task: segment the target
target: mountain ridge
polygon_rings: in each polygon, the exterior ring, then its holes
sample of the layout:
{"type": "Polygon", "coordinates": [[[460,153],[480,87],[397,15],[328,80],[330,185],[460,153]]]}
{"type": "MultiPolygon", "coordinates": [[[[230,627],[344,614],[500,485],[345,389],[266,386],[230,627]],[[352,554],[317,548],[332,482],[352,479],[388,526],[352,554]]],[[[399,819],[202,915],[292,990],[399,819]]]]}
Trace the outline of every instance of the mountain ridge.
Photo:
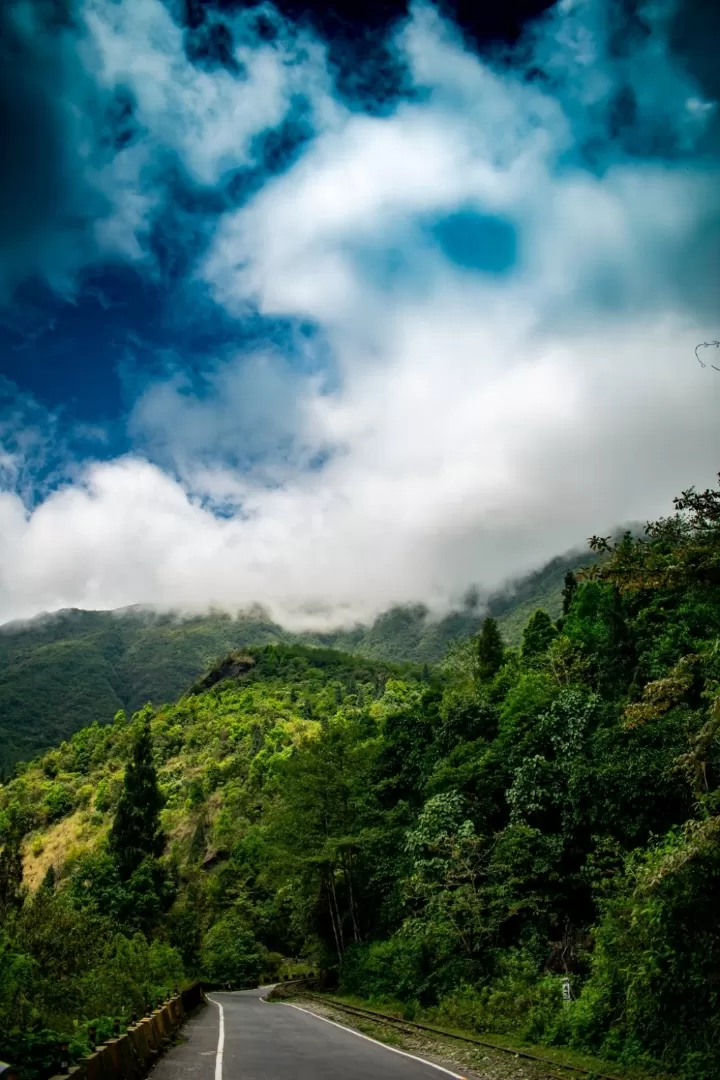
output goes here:
{"type": "Polygon", "coordinates": [[[341,627],[323,632],[291,631],[274,621],[259,604],[235,616],[215,610],[201,616],[154,610],[140,605],[109,611],[72,608],[0,625],[0,770],[5,770],[59,743],[95,720],[108,724],[119,710],[131,713],[147,703],[158,705],[176,699],[224,654],[252,645],[291,643],[330,647],[369,659],[398,662],[437,663],[451,642],[476,633],[487,613],[497,617],[508,644],[516,644],[529,615],[540,606],[555,620],[560,614],[563,577],[568,570],[593,561],[593,556],[576,550],[560,556],[506,588],[489,595],[484,602],[472,595],[464,606],[435,618],[424,604],[398,605],[378,615],[372,623],[341,627]]]}

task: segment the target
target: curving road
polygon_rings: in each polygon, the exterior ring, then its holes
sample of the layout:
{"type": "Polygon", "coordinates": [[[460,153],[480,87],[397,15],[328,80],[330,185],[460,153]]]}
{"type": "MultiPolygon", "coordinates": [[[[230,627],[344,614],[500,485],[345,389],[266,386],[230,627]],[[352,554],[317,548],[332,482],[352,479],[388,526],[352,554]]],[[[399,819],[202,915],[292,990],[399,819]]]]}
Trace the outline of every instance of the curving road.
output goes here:
{"type": "Polygon", "coordinates": [[[154,1080],[439,1080],[443,1075],[463,1080],[456,1073],[392,1049],[293,1005],[262,1001],[270,986],[254,990],[232,993],[212,993],[209,1005],[187,1023],[184,1029],[185,1043],[174,1048],[160,1060],[152,1075],[154,1080]]]}

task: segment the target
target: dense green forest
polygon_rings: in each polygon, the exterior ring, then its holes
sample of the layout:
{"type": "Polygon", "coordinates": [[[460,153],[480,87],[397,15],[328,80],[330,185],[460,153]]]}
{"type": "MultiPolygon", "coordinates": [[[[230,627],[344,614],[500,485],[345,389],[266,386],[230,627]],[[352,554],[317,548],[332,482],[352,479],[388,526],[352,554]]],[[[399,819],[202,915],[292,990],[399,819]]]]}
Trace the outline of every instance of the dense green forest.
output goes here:
{"type": "MultiPolygon", "coordinates": [[[[435,663],[441,659],[451,641],[469,636],[479,628],[481,617],[479,604],[472,597],[464,606],[441,619],[432,619],[424,605],[396,607],[380,615],[370,626],[362,625],[321,634],[293,634],[276,623],[259,607],[233,617],[219,612],[188,618],[133,608],[115,612],[68,610],[20,624],[0,626],[0,770],[7,770],[16,762],[30,759],[95,721],[109,722],[120,708],[131,714],[148,702],[156,704],[174,700],[219,656],[237,648],[268,643],[295,642],[329,646],[373,659],[435,663]]],[[[540,605],[554,617],[560,612],[563,574],[582,560],[572,552],[489,598],[489,610],[500,618],[508,641],[518,640],[526,617],[540,605]]]]}
{"type": "Polygon", "coordinates": [[[198,976],[224,985],[269,976],[303,962],[352,993],[467,1030],[501,1032],[550,1045],[565,1045],[689,1080],[710,1080],[720,1073],[720,524],[720,491],[684,493],[671,516],[649,526],[644,537],[591,541],[598,560],[582,577],[566,572],[560,613],[533,612],[516,647],[509,647],[492,616],[476,633],[451,647],[439,665],[401,665],[298,644],[261,645],[235,651],[219,662],[174,705],[149,706],[104,726],[92,725],[25,767],[0,790],[0,1056],[47,1062],[63,1037],[80,1053],[91,1023],[102,1033],[178,981],[198,976]]]}

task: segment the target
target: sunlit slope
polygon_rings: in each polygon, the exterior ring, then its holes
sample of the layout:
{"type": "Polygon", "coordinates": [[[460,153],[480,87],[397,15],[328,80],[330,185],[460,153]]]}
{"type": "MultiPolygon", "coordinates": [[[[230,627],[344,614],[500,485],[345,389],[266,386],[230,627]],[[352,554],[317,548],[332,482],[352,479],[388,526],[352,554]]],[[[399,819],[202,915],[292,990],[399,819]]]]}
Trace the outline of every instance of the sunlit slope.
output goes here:
{"type": "MultiPolygon", "coordinates": [[[[440,660],[451,642],[476,633],[486,612],[482,603],[468,603],[441,619],[433,619],[423,604],[395,607],[377,617],[373,623],[321,634],[293,634],[276,623],[258,607],[234,618],[218,613],[189,618],[134,609],[115,612],[68,610],[23,624],[0,626],[0,770],[32,757],[93,722],[108,723],[120,708],[132,712],[149,702],[156,704],[175,700],[219,655],[250,645],[297,641],[329,646],[372,659],[432,663],[440,660]]],[[[518,644],[525,622],[537,607],[544,607],[554,619],[560,614],[563,579],[566,571],[587,561],[587,555],[577,553],[559,558],[490,599],[490,610],[497,616],[508,643],[518,644]]]]}
{"type": "MultiPolygon", "coordinates": [[[[215,860],[240,836],[262,782],[274,764],[302,740],[316,737],[323,726],[340,709],[369,709],[373,716],[389,678],[422,678],[422,668],[366,660],[333,650],[297,645],[242,650],[217,663],[207,676],[177,702],[151,711],[151,729],[164,802],[163,823],[169,850],[182,864],[215,860]]],[[[36,888],[51,864],[60,872],[71,873],[74,861],[104,837],[117,804],[131,739],[129,719],[121,715],[112,724],[87,726],[28,766],[0,791],[0,826],[11,817],[20,818],[27,832],[24,846],[25,882],[36,888]]]]}

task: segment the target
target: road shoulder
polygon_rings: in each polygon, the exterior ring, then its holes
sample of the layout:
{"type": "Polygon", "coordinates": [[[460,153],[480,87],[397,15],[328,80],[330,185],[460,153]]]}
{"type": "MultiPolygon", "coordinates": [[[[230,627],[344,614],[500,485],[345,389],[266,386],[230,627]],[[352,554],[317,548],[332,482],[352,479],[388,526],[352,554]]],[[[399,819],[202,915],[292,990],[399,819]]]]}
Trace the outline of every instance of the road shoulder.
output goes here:
{"type": "Polygon", "coordinates": [[[353,1017],[333,1007],[331,1003],[319,1002],[294,994],[290,1001],[274,1000],[267,1002],[270,1007],[299,1006],[308,1012],[333,1021],[348,1029],[370,1037],[380,1042],[460,1074],[468,1080],[568,1080],[569,1074],[509,1055],[483,1048],[467,1047],[449,1038],[409,1030],[403,1031],[379,1021],[353,1017]]]}
{"type": "Polygon", "coordinates": [[[150,1075],[153,1080],[213,1080],[215,1073],[216,1054],[218,1041],[218,1010],[211,1005],[204,1005],[183,1026],[178,1035],[176,1045],[172,1046],[157,1062],[150,1075]]]}

